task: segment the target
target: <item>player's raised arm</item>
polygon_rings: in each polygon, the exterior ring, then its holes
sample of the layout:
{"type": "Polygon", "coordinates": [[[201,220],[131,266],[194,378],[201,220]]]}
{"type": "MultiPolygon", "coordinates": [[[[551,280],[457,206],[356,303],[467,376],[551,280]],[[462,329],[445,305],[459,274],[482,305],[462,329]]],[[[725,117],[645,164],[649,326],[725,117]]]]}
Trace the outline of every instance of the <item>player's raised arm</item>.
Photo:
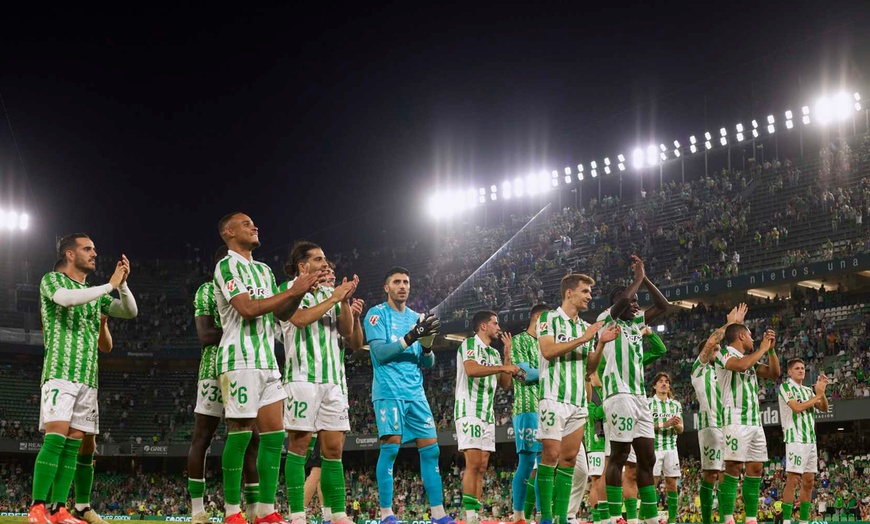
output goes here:
{"type": "Polygon", "coordinates": [[[603,327],[604,322],[599,321],[590,325],[581,336],[576,339],[565,342],[557,343],[553,335],[544,330],[540,331],[539,342],[542,356],[546,359],[551,361],[576,349],[592,340],[597,332],[603,327]]]}
{"type": "Polygon", "coordinates": [[[361,299],[352,298],[349,306],[352,318],[352,327],[351,334],[346,337],[348,345],[353,351],[357,351],[363,347],[365,340],[364,333],[361,322],[361,317],[364,307],[364,301],[361,299]]]}
{"type": "Polygon", "coordinates": [[[742,324],[748,309],[746,303],[742,303],[734,307],[727,315],[725,324],[712,333],[705,343],[699,357],[701,363],[706,364],[714,360],[716,351],[720,348],[721,342],[724,338],[727,327],[732,324],[742,324]]]}
{"type": "Polygon", "coordinates": [[[766,330],[762,343],[758,346],[763,349],[768,353],[768,363],[759,365],[757,372],[758,376],[762,378],[767,378],[775,380],[779,379],[781,375],[781,370],[779,360],[774,348],[776,335],[773,330],[766,330]]]}
{"type": "Polygon", "coordinates": [[[215,273],[215,281],[230,304],[244,319],[251,320],[269,313],[274,313],[279,320],[289,320],[302,298],[318,280],[321,276],[320,273],[300,275],[286,291],[267,298],[253,299],[247,291],[241,278],[238,274],[237,265],[229,259],[224,259],[219,263],[215,273]]]}
{"type": "Polygon", "coordinates": [[[610,326],[600,333],[598,339],[596,346],[596,350],[588,356],[587,365],[587,369],[596,370],[600,364],[604,348],[607,343],[612,341],[619,337],[620,331],[617,326],[610,326]]]}

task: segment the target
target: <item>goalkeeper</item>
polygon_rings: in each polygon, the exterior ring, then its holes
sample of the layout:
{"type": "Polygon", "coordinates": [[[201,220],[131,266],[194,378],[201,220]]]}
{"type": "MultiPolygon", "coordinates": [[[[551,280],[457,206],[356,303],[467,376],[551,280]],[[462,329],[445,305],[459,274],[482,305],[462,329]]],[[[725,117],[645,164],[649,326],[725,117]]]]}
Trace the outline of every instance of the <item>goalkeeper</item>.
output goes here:
{"type": "Polygon", "coordinates": [[[380,441],[380,451],[376,471],[379,495],[380,519],[383,524],[399,524],[392,510],[393,490],[393,466],[401,444],[415,440],[420,456],[421,474],[430,505],[433,524],[456,524],[444,511],[442,481],[439,468],[439,450],[434,419],[424,391],[421,368],[431,368],[436,360],[431,348],[441,322],[432,314],[420,315],[405,306],[411,289],[408,269],[395,267],[386,272],[384,290],[388,297],[387,301],[371,308],[366,315],[364,325],[374,371],[372,394],[375,415],[380,441]]]}

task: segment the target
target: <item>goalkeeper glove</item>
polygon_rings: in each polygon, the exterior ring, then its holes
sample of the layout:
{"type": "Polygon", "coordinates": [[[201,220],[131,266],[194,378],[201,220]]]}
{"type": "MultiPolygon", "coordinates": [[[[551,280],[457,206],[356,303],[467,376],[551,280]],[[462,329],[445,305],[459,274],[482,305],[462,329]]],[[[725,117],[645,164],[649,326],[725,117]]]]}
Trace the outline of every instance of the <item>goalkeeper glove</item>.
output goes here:
{"type": "Polygon", "coordinates": [[[415,325],[404,337],[405,346],[409,346],[418,340],[422,342],[429,342],[429,347],[437,334],[440,327],[440,320],[434,315],[430,313],[420,315],[415,325]]]}

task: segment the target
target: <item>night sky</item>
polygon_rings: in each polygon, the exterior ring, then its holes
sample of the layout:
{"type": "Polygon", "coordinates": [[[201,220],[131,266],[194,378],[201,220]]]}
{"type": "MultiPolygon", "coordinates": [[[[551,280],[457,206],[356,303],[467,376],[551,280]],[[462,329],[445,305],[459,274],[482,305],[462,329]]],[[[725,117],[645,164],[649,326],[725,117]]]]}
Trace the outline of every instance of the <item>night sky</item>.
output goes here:
{"type": "Polygon", "coordinates": [[[681,6],[580,8],[580,3],[477,6],[441,4],[426,8],[405,2],[380,7],[346,8],[328,3],[275,9],[234,6],[233,10],[136,8],[105,12],[6,12],[0,36],[0,89],[30,178],[28,186],[5,120],[0,120],[0,208],[27,208],[33,218],[32,246],[50,252],[56,234],[82,230],[91,234],[103,256],[183,257],[188,243],[212,251],[219,243],[215,222],[229,210],[244,210],[261,226],[262,254],[303,236],[321,242],[328,252],[437,234],[440,228],[422,211],[427,189],[476,186],[631,150],[638,144],[667,142],[792,106],[795,110],[827,88],[865,83],[870,69],[866,2],[789,2],[787,12],[769,5],[695,2],[681,6]]]}

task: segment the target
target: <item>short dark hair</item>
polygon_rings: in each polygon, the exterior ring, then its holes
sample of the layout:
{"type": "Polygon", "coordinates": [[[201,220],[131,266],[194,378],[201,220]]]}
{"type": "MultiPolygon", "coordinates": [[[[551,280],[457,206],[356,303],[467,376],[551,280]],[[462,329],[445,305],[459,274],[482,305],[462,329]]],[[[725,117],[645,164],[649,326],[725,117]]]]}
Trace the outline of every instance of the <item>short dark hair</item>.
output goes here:
{"type": "Polygon", "coordinates": [[[582,282],[591,286],[595,284],[595,280],[591,277],[587,275],[579,273],[570,273],[562,278],[560,288],[560,296],[563,301],[567,291],[574,289],[582,282]]]}
{"type": "Polygon", "coordinates": [[[726,329],[725,334],[726,343],[730,344],[737,340],[741,332],[748,329],[745,325],[737,323],[728,325],[726,329]]]}
{"type": "Polygon", "coordinates": [[[58,268],[58,263],[65,263],[66,259],[66,252],[69,250],[74,249],[77,243],[77,240],[82,238],[89,239],[90,237],[84,233],[73,233],[65,235],[58,240],[57,247],[57,261],[55,267],[56,271],[58,268]]]}
{"type": "Polygon", "coordinates": [[[610,305],[612,305],[621,298],[623,293],[628,289],[624,286],[615,286],[611,291],[609,295],[610,305]]]}
{"type": "Polygon", "coordinates": [[[298,264],[308,259],[309,255],[308,252],[313,249],[320,249],[320,246],[312,242],[305,240],[301,240],[295,242],[291,247],[289,251],[289,259],[284,265],[283,270],[287,276],[294,278],[298,275],[298,264]]]}
{"type": "Polygon", "coordinates": [[[217,248],[214,254],[214,263],[216,264],[226,257],[229,251],[228,247],[224,244],[217,248]]]}
{"type": "Polygon", "coordinates": [[[242,212],[236,211],[237,212],[232,212],[225,215],[219,220],[218,224],[218,228],[219,236],[223,239],[224,235],[224,231],[229,221],[236,215],[240,214],[242,212]]]}
{"type": "Polygon", "coordinates": [[[493,316],[498,316],[495,312],[487,310],[476,312],[472,319],[472,327],[475,333],[476,333],[481,325],[489,321],[493,316]]]}
{"type": "Polygon", "coordinates": [[[789,359],[787,363],[787,371],[790,371],[793,366],[799,363],[805,365],[804,361],[799,357],[796,357],[789,359]]]}
{"type": "Polygon", "coordinates": [[[539,313],[550,310],[550,307],[545,303],[539,303],[532,307],[530,313],[530,318],[534,316],[539,313]]]}
{"type": "Polygon", "coordinates": [[[394,266],[389,269],[386,273],[384,278],[385,282],[389,281],[390,277],[398,273],[407,275],[410,279],[410,273],[408,269],[402,266],[394,266]]]}
{"type": "Polygon", "coordinates": [[[335,271],[336,267],[336,263],[331,260],[328,260],[327,263],[328,267],[334,271],[335,271]]]}

